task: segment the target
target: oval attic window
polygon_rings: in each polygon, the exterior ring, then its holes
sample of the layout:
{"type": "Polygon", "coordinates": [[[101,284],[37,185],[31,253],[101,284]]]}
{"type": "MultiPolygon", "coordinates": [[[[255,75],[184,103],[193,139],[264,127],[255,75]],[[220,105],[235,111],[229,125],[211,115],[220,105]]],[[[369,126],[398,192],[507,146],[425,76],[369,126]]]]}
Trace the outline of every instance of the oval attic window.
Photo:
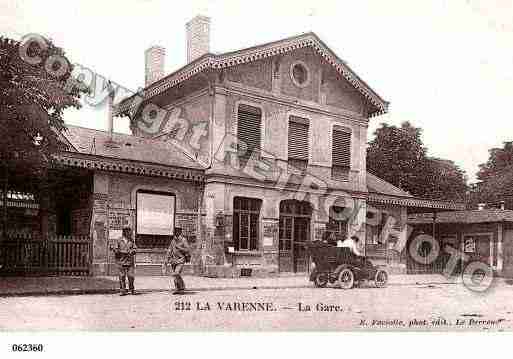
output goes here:
{"type": "Polygon", "coordinates": [[[307,68],[306,65],[300,62],[297,62],[291,65],[291,75],[292,79],[296,85],[300,87],[304,87],[308,85],[309,77],[309,73],[307,68]]]}

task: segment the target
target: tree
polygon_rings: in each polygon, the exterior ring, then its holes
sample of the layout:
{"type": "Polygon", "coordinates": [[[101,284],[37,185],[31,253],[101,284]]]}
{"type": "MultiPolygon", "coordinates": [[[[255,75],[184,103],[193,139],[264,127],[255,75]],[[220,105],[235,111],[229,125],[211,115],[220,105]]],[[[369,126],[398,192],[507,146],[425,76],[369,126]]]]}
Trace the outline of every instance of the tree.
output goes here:
{"type": "Polygon", "coordinates": [[[479,165],[479,170],[477,174],[477,179],[481,181],[485,181],[489,178],[501,172],[505,169],[513,165],[513,141],[507,141],[503,143],[503,148],[493,148],[489,150],[489,157],[486,163],[479,165]]]}
{"type": "Polygon", "coordinates": [[[71,107],[80,108],[80,95],[88,91],[82,86],[70,86],[72,67],[63,50],[50,41],[39,36],[32,36],[20,41],[0,37],[0,158],[2,169],[4,205],[4,221],[3,230],[5,230],[6,210],[5,206],[9,177],[14,174],[23,176],[23,182],[39,179],[51,163],[53,154],[65,148],[65,144],[60,139],[60,133],[66,128],[62,116],[65,109],[71,107]]]}
{"type": "Polygon", "coordinates": [[[422,141],[422,129],[413,126],[408,122],[403,122],[400,127],[383,124],[374,133],[375,137],[369,144],[367,155],[367,167],[370,172],[396,186],[416,196],[426,198],[448,200],[462,200],[466,197],[467,187],[465,173],[451,161],[427,157],[427,150],[422,141]]]}
{"type": "Polygon", "coordinates": [[[469,188],[467,184],[467,177],[464,171],[456,165],[453,161],[436,158],[427,158],[427,171],[428,175],[426,179],[428,183],[424,197],[428,198],[452,200],[460,202],[466,202],[469,188]]]}
{"type": "Polygon", "coordinates": [[[475,208],[481,203],[486,204],[487,207],[500,207],[503,203],[506,209],[513,209],[513,165],[510,165],[490,173],[481,181],[474,183],[471,188],[470,199],[470,203],[473,208],[475,208]]]}
{"type": "Polygon", "coordinates": [[[472,184],[470,194],[470,203],[473,208],[476,208],[478,204],[482,203],[492,207],[500,207],[503,203],[506,209],[513,209],[513,141],[505,141],[502,148],[493,148],[489,150],[489,155],[487,162],[479,165],[479,170],[476,175],[478,182],[472,184]]]}
{"type": "Polygon", "coordinates": [[[375,137],[369,144],[367,152],[367,168],[374,174],[390,183],[407,191],[413,193],[418,190],[417,185],[419,181],[418,177],[425,163],[426,150],[421,141],[421,129],[415,128],[405,121],[400,128],[384,124],[374,132],[375,137]]]}

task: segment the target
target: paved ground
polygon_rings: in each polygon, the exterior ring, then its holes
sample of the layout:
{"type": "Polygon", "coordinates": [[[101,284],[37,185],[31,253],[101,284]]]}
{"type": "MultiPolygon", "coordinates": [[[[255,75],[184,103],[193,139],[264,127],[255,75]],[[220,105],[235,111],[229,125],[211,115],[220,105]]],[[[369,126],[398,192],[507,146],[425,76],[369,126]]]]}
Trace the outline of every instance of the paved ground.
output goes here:
{"type": "MultiPolygon", "coordinates": [[[[52,294],[104,294],[113,293],[118,290],[118,282],[117,277],[0,277],[0,296],[22,296],[52,294]]],[[[286,288],[302,288],[311,286],[304,275],[289,275],[271,278],[210,278],[194,276],[185,277],[188,287],[194,290],[230,289],[251,289],[255,287],[261,289],[286,288]]],[[[401,285],[424,284],[442,284],[458,282],[458,278],[449,279],[440,275],[392,275],[389,279],[390,286],[401,285]]],[[[152,277],[141,277],[136,277],[136,288],[143,292],[150,292],[167,291],[170,286],[169,277],[160,276],[152,277]]]]}
{"type": "MultiPolygon", "coordinates": [[[[415,284],[416,280],[380,289],[368,287],[345,290],[333,288],[313,288],[304,282],[304,278],[280,278],[280,284],[290,283],[290,287],[271,288],[265,289],[263,285],[271,280],[227,280],[222,289],[219,283],[226,280],[214,279],[207,288],[208,279],[188,280],[192,291],[182,296],[173,296],[168,291],[149,290],[135,296],[120,297],[114,294],[78,295],[65,296],[53,295],[0,298],[0,329],[7,330],[212,330],[395,330],[513,330],[513,287],[505,283],[499,283],[484,294],[472,292],[460,284],[415,284]],[[253,283],[261,283],[259,289],[252,289],[253,283]],[[432,320],[441,319],[440,325],[433,325],[432,320]],[[203,288],[199,288],[200,280],[204,280],[203,288]],[[227,283],[234,283],[230,289],[227,283]]],[[[148,278],[147,287],[152,280],[158,288],[163,278],[148,278]]]]}

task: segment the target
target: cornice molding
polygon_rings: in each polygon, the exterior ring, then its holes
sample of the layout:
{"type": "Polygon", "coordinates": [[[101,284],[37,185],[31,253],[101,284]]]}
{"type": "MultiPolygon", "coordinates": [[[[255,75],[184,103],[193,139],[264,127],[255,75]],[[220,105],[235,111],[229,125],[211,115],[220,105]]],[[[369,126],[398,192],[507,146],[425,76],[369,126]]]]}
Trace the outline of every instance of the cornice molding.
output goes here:
{"type": "MultiPolygon", "coordinates": [[[[322,195],[327,193],[320,191],[312,190],[306,191],[300,188],[285,188],[282,186],[277,186],[275,181],[260,181],[249,178],[237,177],[227,175],[217,174],[212,174],[210,175],[206,175],[205,179],[205,183],[220,183],[224,184],[237,185],[246,187],[268,189],[266,190],[272,189],[271,190],[295,192],[305,193],[317,195],[322,195]]],[[[368,193],[359,191],[347,190],[343,190],[354,197],[352,198],[362,199],[366,199],[368,193]]],[[[329,187],[328,190],[342,190],[339,188],[333,187],[329,187]]]]}
{"type": "Polygon", "coordinates": [[[91,170],[106,171],[132,174],[137,175],[168,178],[185,181],[200,182],[204,182],[204,174],[203,170],[154,164],[143,162],[120,159],[110,158],[101,156],[69,152],[65,152],[54,156],[56,164],[64,166],[83,168],[91,170]]]}
{"type": "Polygon", "coordinates": [[[387,204],[400,205],[410,207],[415,207],[436,209],[451,210],[465,210],[465,205],[460,203],[445,201],[422,199],[416,198],[412,198],[396,197],[372,193],[369,193],[368,198],[368,202],[375,203],[387,204]]]}

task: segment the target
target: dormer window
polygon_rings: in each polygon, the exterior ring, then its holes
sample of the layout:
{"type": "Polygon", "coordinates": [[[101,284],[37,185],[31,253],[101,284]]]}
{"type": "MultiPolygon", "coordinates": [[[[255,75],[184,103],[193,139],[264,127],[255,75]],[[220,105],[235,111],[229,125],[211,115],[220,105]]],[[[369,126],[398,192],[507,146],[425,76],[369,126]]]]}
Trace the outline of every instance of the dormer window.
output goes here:
{"type": "Polygon", "coordinates": [[[293,82],[296,86],[301,87],[305,87],[309,84],[310,80],[310,73],[308,68],[305,63],[301,61],[297,61],[292,64],[290,70],[290,75],[293,82]]]}

